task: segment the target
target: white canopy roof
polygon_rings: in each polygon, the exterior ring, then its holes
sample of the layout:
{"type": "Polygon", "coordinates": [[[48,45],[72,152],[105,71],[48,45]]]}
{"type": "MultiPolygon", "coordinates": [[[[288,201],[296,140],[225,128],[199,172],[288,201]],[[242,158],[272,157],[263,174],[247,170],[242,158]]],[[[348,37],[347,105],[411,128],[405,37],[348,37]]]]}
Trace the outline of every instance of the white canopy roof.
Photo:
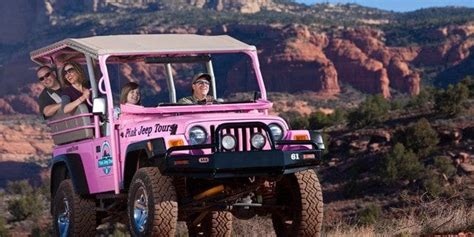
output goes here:
{"type": "Polygon", "coordinates": [[[98,36],[77,39],[71,38],[63,40],[48,46],[31,52],[30,55],[32,60],[41,64],[49,63],[51,58],[68,57],[64,54],[74,54],[74,51],[83,53],[96,59],[101,55],[142,55],[166,53],[198,53],[203,52],[216,53],[230,51],[252,51],[256,50],[254,46],[246,44],[227,35],[215,36],[208,36],[188,34],[156,34],[152,35],[120,35],[98,36]]]}

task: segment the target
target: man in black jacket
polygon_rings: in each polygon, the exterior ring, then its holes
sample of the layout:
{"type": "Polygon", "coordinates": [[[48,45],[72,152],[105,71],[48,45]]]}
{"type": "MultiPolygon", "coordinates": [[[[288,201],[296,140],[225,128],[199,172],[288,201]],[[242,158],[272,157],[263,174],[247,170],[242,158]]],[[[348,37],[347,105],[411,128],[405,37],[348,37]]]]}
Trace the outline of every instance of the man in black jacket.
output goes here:
{"type": "Polygon", "coordinates": [[[37,69],[37,75],[38,79],[44,87],[44,88],[39,97],[39,101],[38,101],[40,109],[40,113],[42,114],[43,118],[47,119],[51,117],[57,113],[57,111],[61,109],[61,95],[62,89],[60,84],[57,78],[56,74],[52,68],[48,66],[42,66],[37,69]]]}

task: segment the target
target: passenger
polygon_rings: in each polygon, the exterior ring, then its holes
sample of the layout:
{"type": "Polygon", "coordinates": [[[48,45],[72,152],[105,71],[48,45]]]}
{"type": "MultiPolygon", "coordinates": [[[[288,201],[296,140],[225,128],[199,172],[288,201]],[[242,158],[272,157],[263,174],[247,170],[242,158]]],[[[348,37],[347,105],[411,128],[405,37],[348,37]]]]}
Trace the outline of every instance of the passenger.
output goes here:
{"type": "Polygon", "coordinates": [[[64,113],[70,113],[74,111],[80,104],[85,103],[90,111],[92,111],[92,107],[86,102],[90,95],[90,89],[86,85],[86,81],[84,72],[82,68],[78,63],[72,62],[68,62],[63,65],[62,71],[62,77],[64,78],[64,82],[66,86],[63,91],[62,97],[62,101],[64,113]]]}
{"type": "Polygon", "coordinates": [[[138,84],[134,82],[127,82],[122,88],[120,98],[120,102],[121,104],[125,104],[140,105],[141,103],[141,97],[138,84]]]}
{"type": "Polygon", "coordinates": [[[201,74],[196,75],[192,81],[192,95],[187,97],[182,98],[177,102],[180,104],[209,104],[216,103],[216,101],[212,96],[208,95],[207,95],[209,91],[211,81],[211,77],[209,74],[203,73],[199,73],[201,74]]]}
{"type": "Polygon", "coordinates": [[[45,120],[56,114],[61,107],[61,99],[62,89],[54,71],[53,71],[51,67],[47,66],[40,66],[36,71],[38,79],[44,87],[44,88],[39,97],[38,103],[40,108],[40,112],[45,120]]]}

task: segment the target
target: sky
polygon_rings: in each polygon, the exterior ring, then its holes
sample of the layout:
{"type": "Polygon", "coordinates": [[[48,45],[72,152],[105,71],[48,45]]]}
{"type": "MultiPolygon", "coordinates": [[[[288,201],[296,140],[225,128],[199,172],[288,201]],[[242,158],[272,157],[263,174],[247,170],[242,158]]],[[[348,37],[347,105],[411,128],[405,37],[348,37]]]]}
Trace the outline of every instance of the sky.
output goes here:
{"type": "Polygon", "coordinates": [[[435,7],[450,6],[461,6],[474,8],[474,0],[296,0],[296,2],[308,4],[321,3],[355,3],[364,6],[377,8],[386,10],[390,10],[400,12],[412,11],[417,10],[423,8],[435,7]]]}

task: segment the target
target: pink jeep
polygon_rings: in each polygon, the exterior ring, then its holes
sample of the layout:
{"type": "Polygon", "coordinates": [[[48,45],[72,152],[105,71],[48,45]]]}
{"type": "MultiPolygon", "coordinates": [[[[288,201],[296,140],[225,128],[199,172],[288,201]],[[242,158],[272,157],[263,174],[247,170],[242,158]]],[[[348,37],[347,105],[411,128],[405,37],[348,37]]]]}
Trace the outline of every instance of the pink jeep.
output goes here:
{"type": "Polygon", "coordinates": [[[59,67],[69,60],[83,64],[91,88],[93,111],[82,105],[71,114],[59,113],[48,121],[55,144],[51,172],[51,209],[55,236],[94,236],[98,225],[107,221],[127,220],[131,236],[175,236],[177,221],[185,221],[190,235],[219,236],[231,236],[233,217],[247,219],[257,215],[271,215],[277,236],[319,236],[322,223],[323,207],[321,188],[314,168],[319,162],[324,145],[320,135],[303,130],[290,130],[284,119],[269,114],[272,103],[267,100],[265,87],[260,71],[256,48],[228,36],[165,35],[116,35],[64,40],[31,52],[31,59],[40,65],[55,65],[59,67]],[[190,95],[192,76],[200,72],[210,74],[210,93],[219,102],[205,105],[185,105],[175,103],[179,98],[190,95]],[[138,105],[119,104],[121,86],[129,80],[140,84],[142,104],[138,105]]]}

